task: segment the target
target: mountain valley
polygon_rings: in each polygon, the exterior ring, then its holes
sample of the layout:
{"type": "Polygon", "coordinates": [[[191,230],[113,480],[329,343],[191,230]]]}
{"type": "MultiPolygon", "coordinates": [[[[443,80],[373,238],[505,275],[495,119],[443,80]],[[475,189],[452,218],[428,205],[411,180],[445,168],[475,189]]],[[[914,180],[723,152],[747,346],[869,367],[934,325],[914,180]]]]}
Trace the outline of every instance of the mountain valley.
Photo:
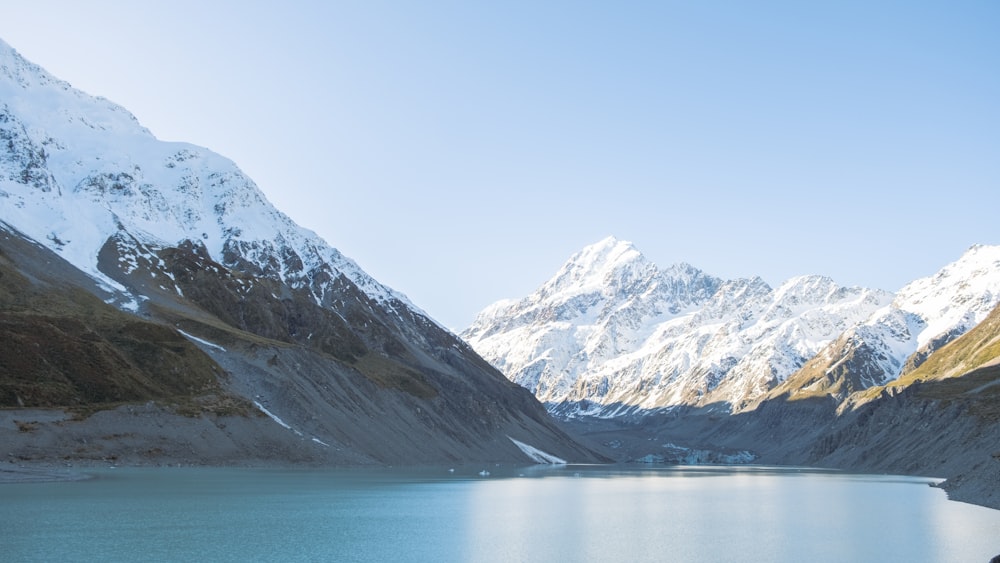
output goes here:
{"type": "Polygon", "coordinates": [[[232,161],[199,146],[158,140],[125,109],[63,83],[0,41],[0,410],[0,431],[7,465],[413,465],[580,462],[782,464],[947,477],[944,487],[954,499],[1000,507],[1000,247],[976,245],[932,276],[913,281],[896,292],[841,285],[822,275],[800,275],[772,287],[759,277],[724,280],[682,262],[661,269],[630,243],[610,237],[579,251],[532,295],[491,305],[461,335],[452,334],[402,294],[373,279],[359,265],[272,206],[263,193],[232,161]]]}

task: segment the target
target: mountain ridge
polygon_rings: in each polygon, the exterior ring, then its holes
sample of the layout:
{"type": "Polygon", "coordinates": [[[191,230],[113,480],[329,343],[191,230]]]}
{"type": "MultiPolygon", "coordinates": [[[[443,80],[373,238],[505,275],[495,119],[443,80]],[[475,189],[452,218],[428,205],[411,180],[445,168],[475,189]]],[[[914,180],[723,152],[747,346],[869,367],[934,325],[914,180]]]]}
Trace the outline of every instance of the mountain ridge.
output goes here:
{"type": "Polygon", "coordinates": [[[916,369],[935,352],[970,330],[986,319],[1000,301],[1000,246],[974,244],[959,259],[946,265],[933,275],[915,280],[902,288],[895,296],[891,304],[875,312],[867,319],[845,332],[816,356],[800,372],[760,398],[764,400],[788,393],[792,396],[826,392],[839,400],[846,400],[852,393],[891,383],[916,369]]]}
{"type": "MultiPolygon", "coordinates": [[[[721,280],[698,271],[703,278],[715,280],[697,298],[671,310],[675,316],[635,315],[628,302],[637,295],[619,295],[616,288],[629,285],[606,272],[579,283],[606,297],[601,310],[589,309],[591,317],[549,319],[531,312],[558,305],[576,294],[553,292],[554,281],[564,278],[567,271],[586,271],[576,263],[618,240],[611,237],[574,254],[552,279],[528,297],[487,307],[461,335],[509,378],[531,389],[555,413],[566,416],[614,416],[684,405],[720,404],[736,412],[788,391],[801,392],[817,385],[842,399],[853,391],[888,382],[979,322],[1000,299],[1000,247],[976,245],[936,274],[910,283],[897,294],[866,288],[841,286],[828,277],[817,275],[794,276],[773,289],[761,279],[721,280]],[[820,384],[828,371],[848,367],[854,370],[843,382],[820,384]],[[615,342],[614,354],[602,356],[593,342],[615,342]],[[815,376],[799,375],[802,370],[817,372],[815,376]]],[[[622,245],[638,253],[630,242],[622,245]]],[[[698,270],[682,263],[680,269],[698,270]]],[[[645,263],[641,255],[632,260],[645,263]]]]}
{"type": "MultiPolygon", "coordinates": [[[[3,407],[29,409],[23,425],[0,421],[11,454],[27,461],[69,457],[92,462],[113,456],[122,462],[234,463],[276,461],[323,463],[449,463],[486,460],[532,462],[514,439],[561,459],[591,461],[602,459],[560,430],[530,393],[510,382],[399,292],[381,284],[339,251],[271,205],[260,188],[229,159],[191,144],[159,141],[122,107],[71,88],[0,42],[0,211],[9,235],[0,250],[18,245],[20,260],[9,266],[26,279],[47,280],[53,267],[75,281],[73,286],[99,298],[88,310],[132,315],[169,337],[141,344],[151,350],[179,341],[200,350],[205,365],[215,366],[215,391],[248,406],[241,414],[218,414],[196,406],[181,412],[165,397],[154,397],[141,411],[157,424],[140,424],[132,394],[118,402],[68,395],[55,402],[32,402],[26,388],[5,396],[3,407]],[[66,409],[66,401],[87,406],[86,418],[68,421],[31,409],[66,409]],[[93,445],[73,454],[71,435],[93,445]],[[198,430],[179,434],[164,429],[193,426],[198,430]],[[264,450],[254,448],[255,435],[268,442],[264,450]],[[199,442],[198,435],[212,436],[213,443],[199,442]]],[[[62,375],[73,375],[78,365],[57,361],[58,347],[41,351],[41,361],[60,365],[62,375]]],[[[15,369],[0,364],[0,388],[11,382],[28,385],[15,369]]],[[[86,335],[92,319],[73,311],[73,323],[86,335]]],[[[149,354],[133,366],[140,373],[156,373],[149,354]]],[[[21,323],[5,344],[8,348],[33,327],[21,323]]]]}
{"type": "Polygon", "coordinates": [[[273,207],[260,189],[231,160],[191,144],[158,141],[133,115],[117,104],[79,92],[21,57],[7,43],[0,43],[0,69],[18,84],[0,83],[4,110],[0,112],[1,138],[7,141],[21,169],[10,176],[34,179],[30,184],[9,183],[4,190],[11,203],[9,220],[28,236],[45,243],[83,270],[101,279],[102,273],[93,269],[93,258],[105,240],[123,226],[135,237],[160,246],[176,245],[185,240],[200,240],[219,261],[257,268],[260,273],[303,284],[307,272],[326,263],[345,275],[374,298],[384,302],[400,301],[413,310],[420,310],[403,295],[375,281],[354,262],[273,207]],[[49,106],[70,99],[78,106],[51,112],[49,106]],[[34,188],[35,193],[26,193],[19,185],[34,188]],[[79,219],[81,214],[91,219],[84,224],[79,219]],[[51,197],[38,197],[38,190],[51,197]]]}

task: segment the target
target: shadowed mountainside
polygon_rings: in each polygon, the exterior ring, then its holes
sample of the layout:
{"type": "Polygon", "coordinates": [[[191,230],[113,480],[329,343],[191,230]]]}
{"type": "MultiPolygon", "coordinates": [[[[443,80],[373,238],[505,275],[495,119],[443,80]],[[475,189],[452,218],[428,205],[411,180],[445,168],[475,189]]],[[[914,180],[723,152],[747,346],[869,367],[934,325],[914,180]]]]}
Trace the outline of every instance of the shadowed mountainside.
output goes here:
{"type": "Polygon", "coordinates": [[[0,378],[4,403],[12,408],[63,407],[95,413],[83,420],[65,421],[32,411],[32,419],[0,426],[12,455],[35,459],[96,456],[94,441],[123,460],[122,435],[139,432],[128,417],[98,429],[97,421],[132,412],[141,402],[144,415],[160,421],[142,432],[197,423],[202,431],[174,432],[155,447],[184,462],[203,462],[216,445],[232,438],[231,461],[292,458],[327,463],[452,463],[464,461],[532,461],[513,439],[566,459],[589,461],[600,459],[559,430],[531,394],[510,382],[398,292],[379,283],[346,256],[275,208],[260,189],[232,161],[199,146],[158,140],[123,107],[72,88],[0,41],[0,216],[7,226],[6,303],[2,303],[7,341],[0,378]],[[205,396],[226,397],[251,414],[238,422],[198,407],[205,396]],[[279,444],[273,448],[252,447],[252,436],[270,434],[279,444]],[[88,446],[81,453],[59,440],[74,433],[88,446]],[[194,445],[199,432],[213,436],[203,448],[194,445]],[[38,448],[48,434],[53,446],[38,448]]]}
{"type": "Polygon", "coordinates": [[[225,395],[217,379],[223,373],[218,364],[176,331],[120,311],[106,304],[84,286],[93,284],[57,257],[8,230],[0,229],[0,401],[0,407],[75,407],[81,412],[96,406],[153,400],[180,402],[188,409],[197,409],[245,411],[250,403],[225,395]]]}
{"type": "Polygon", "coordinates": [[[507,436],[568,459],[591,461],[601,459],[559,430],[531,394],[507,380],[446,331],[414,314],[406,324],[397,313],[387,313],[343,277],[330,299],[342,303],[339,309],[323,308],[307,291],[226,268],[191,244],[153,250],[141,246],[144,261],[129,262],[126,270],[106,243],[101,262],[106,274],[144,297],[142,319],[105,303],[111,294],[50,251],[7,227],[0,231],[0,327],[4,337],[0,357],[0,400],[4,408],[10,458],[17,461],[114,460],[119,463],[244,463],[248,462],[373,463],[455,463],[485,461],[527,462],[531,461],[507,436]],[[45,413],[36,408],[70,409],[73,420],[45,413]],[[131,414],[142,402],[143,419],[156,419],[157,424],[143,424],[131,414]],[[199,447],[192,435],[215,436],[199,447]],[[173,278],[176,285],[158,285],[153,281],[173,278]]]}

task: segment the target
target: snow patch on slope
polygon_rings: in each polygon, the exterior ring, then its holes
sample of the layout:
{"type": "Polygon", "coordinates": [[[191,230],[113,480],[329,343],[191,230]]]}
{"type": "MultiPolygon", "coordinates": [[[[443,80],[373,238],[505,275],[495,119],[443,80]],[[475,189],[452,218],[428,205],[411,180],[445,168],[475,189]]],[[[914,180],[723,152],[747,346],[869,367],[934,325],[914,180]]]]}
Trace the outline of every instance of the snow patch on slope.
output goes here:
{"type": "Polygon", "coordinates": [[[219,345],[197,337],[183,331],[179,329],[176,329],[180,334],[191,340],[201,344],[210,348],[216,349],[221,351],[226,352],[225,348],[219,345]]]}
{"type": "Polygon", "coordinates": [[[563,465],[567,464],[567,461],[563,459],[538,449],[532,446],[514,439],[509,436],[508,437],[524,454],[537,463],[542,464],[563,465]]]}

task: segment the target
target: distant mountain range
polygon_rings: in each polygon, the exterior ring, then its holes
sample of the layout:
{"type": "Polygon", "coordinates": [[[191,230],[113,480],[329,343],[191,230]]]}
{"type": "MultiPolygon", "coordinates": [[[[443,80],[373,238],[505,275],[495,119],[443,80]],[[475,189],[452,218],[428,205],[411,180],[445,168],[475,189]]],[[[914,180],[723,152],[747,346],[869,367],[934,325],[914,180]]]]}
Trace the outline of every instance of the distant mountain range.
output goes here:
{"type": "Polygon", "coordinates": [[[853,392],[892,381],[921,365],[933,352],[980,323],[1000,301],[1000,246],[975,246],[934,275],[914,281],[894,294],[880,290],[842,286],[825,277],[813,275],[792,278],[773,289],[759,278],[722,280],[683,263],[662,269],[645,258],[631,243],[609,237],[573,255],[551,279],[526,298],[500,302],[485,309],[461,336],[508,377],[532,391],[552,412],[567,416],[623,416],[681,406],[712,406],[727,412],[741,412],[779,394],[827,394],[842,400],[853,392]]]}
{"type": "Polygon", "coordinates": [[[530,393],[513,384],[401,294],[377,282],[350,259],[276,209],[232,161],[192,144],[159,141],[122,107],[71,88],[0,41],[0,264],[3,268],[0,316],[0,407],[69,409],[81,419],[74,422],[23,419],[9,441],[12,453],[27,459],[73,458],[237,462],[249,459],[311,460],[338,463],[413,463],[535,459],[537,451],[573,461],[599,459],[556,427],[530,393]],[[155,430],[144,438],[131,417],[136,403],[146,404],[146,415],[172,421],[157,428],[198,424],[197,430],[164,435],[155,430]],[[76,432],[88,445],[82,448],[63,443],[76,432]]]}
{"type": "Polygon", "coordinates": [[[934,275],[911,282],[896,293],[840,285],[822,276],[799,276],[772,288],[760,279],[721,280],[684,263],[660,269],[629,243],[610,238],[581,250],[531,296],[489,306],[463,334],[476,350],[513,380],[533,391],[574,433],[603,446],[612,458],[640,463],[748,463],[826,467],[873,472],[947,477],[942,486],[952,498],[1000,509],[1000,306],[1000,246],[975,246],[934,275]]]}

